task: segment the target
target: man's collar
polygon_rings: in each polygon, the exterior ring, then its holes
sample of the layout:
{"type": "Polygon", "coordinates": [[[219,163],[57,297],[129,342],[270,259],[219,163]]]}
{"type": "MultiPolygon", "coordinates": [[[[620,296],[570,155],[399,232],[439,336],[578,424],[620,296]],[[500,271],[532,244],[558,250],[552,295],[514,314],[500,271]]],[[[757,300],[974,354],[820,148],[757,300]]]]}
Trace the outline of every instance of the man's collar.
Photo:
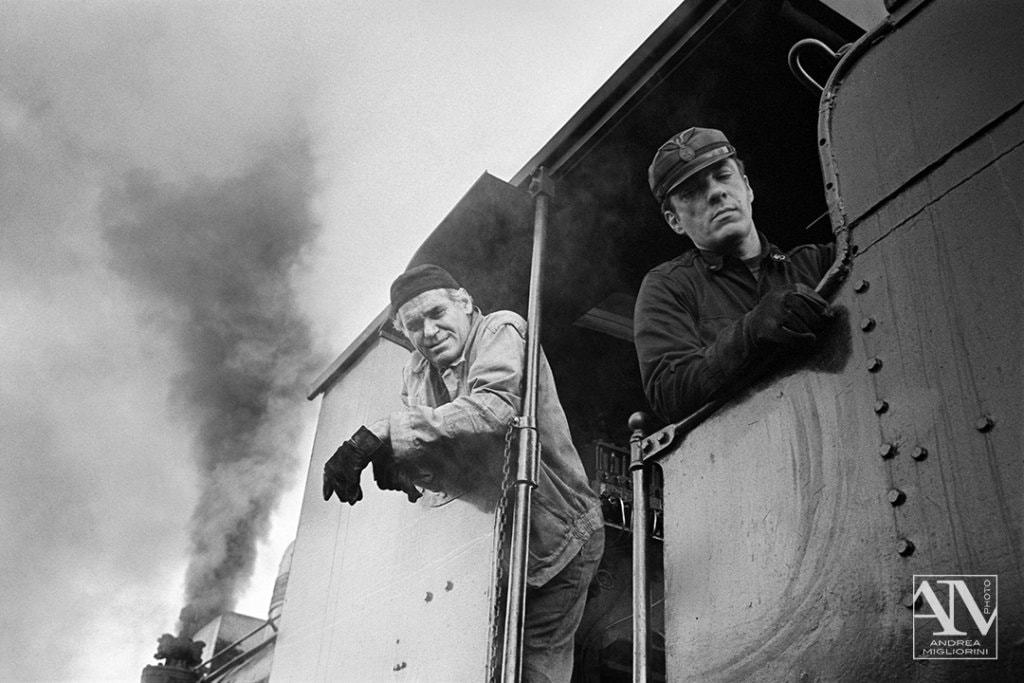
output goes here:
{"type": "MultiPolygon", "coordinates": [[[[769,242],[764,234],[757,230],[760,247],[759,260],[763,261],[769,258],[776,261],[785,260],[786,256],[779,248],[769,242]]],[[[717,272],[722,269],[726,256],[721,253],[708,250],[698,249],[701,257],[712,272],[717,272]]]]}

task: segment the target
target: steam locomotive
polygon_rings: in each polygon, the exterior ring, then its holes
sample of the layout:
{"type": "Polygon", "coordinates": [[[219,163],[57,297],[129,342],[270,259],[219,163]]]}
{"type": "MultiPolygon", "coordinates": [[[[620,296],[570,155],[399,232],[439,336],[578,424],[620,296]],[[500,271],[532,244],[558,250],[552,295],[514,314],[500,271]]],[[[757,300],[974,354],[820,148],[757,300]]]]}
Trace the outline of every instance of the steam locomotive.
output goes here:
{"type": "MultiPolygon", "coordinates": [[[[529,179],[543,165],[554,181],[540,334],[579,450],[604,506],[607,546],[576,641],[576,681],[916,681],[1017,680],[1024,667],[1024,463],[1021,439],[1024,201],[1024,7],[1014,0],[687,0],[508,183],[484,173],[418,250],[410,263],[438,263],[452,272],[484,310],[510,309],[526,315],[532,232],[529,179]],[[665,226],[646,185],[646,165],[661,142],[692,124],[721,128],[741,153],[754,191],[756,225],[781,247],[835,240],[838,258],[822,285],[841,316],[832,339],[810,358],[783,359],[769,376],[675,425],[629,418],[647,410],[632,342],[633,301],[644,273],[690,246],[665,226]]],[[[319,493],[322,464],[357,426],[399,407],[399,381],[408,350],[383,311],[310,388],[321,410],[283,607],[267,666],[270,681],[491,681],[505,653],[495,646],[501,618],[503,537],[492,508],[471,504],[458,494],[431,493],[412,506],[399,496],[370,489],[356,507],[325,505],[319,493]]],[[[239,664],[208,679],[245,681],[239,664]]]]}

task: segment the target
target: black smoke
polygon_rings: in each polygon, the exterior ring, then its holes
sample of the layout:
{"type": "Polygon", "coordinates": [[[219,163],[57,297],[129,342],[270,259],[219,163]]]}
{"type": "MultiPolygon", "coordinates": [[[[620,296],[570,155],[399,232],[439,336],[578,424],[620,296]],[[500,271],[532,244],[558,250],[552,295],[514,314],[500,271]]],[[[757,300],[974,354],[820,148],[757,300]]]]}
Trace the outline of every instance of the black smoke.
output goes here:
{"type": "Polygon", "coordinates": [[[224,611],[230,611],[253,571],[258,542],[267,536],[271,515],[296,472],[304,389],[323,360],[314,352],[309,325],[300,313],[292,280],[319,228],[311,214],[312,164],[307,141],[300,139],[265,149],[256,163],[232,177],[217,179],[198,178],[183,184],[164,182],[153,172],[134,170],[104,199],[104,233],[113,269],[150,298],[145,324],[156,324],[176,342],[183,368],[173,381],[172,402],[195,431],[194,457],[201,492],[190,522],[190,555],[184,598],[193,618],[180,629],[187,635],[224,611]]]}

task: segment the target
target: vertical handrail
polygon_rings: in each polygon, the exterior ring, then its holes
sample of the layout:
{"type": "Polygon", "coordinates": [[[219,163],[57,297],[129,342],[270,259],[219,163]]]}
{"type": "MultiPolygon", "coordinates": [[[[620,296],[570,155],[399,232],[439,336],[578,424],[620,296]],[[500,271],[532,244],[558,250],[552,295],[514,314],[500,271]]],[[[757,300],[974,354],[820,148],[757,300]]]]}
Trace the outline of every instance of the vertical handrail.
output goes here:
{"type": "Polygon", "coordinates": [[[540,328],[544,246],[547,226],[548,203],[553,194],[553,184],[544,167],[539,167],[531,182],[530,191],[535,200],[534,233],[528,308],[525,368],[525,386],[520,417],[516,425],[519,429],[517,470],[515,484],[515,507],[513,519],[503,661],[502,683],[519,683],[522,674],[521,665],[532,488],[536,487],[536,473],[539,466],[540,445],[537,424],[538,379],[540,358],[540,328]]]}
{"type": "Polygon", "coordinates": [[[630,440],[630,466],[633,504],[632,515],[632,579],[633,683],[647,683],[649,643],[649,612],[647,546],[647,485],[642,444],[645,434],[645,416],[641,412],[630,416],[629,425],[632,430],[630,440]]]}

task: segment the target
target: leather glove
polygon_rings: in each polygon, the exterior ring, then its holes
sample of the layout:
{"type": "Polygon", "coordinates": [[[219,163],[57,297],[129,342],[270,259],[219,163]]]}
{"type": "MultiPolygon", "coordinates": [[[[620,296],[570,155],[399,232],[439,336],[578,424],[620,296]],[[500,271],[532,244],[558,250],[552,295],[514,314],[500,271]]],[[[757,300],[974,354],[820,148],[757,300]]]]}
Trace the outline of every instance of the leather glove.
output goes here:
{"type": "Polygon", "coordinates": [[[394,459],[393,451],[386,447],[378,450],[372,460],[374,480],[381,490],[401,491],[406,493],[409,503],[414,503],[423,495],[413,483],[408,470],[394,459]]]}
{"type": "Polygon", "coordinates": [[[336,494],[341,502],[346,502],[352,505],[362,499],[363,495],[359,482],[362,470],[370,463],[373,455],[382,445],[382,441],[372,432],[363,425],[350,438],[344,442],[324,465],[323,482],[323,496],[325,501],[329,500],[332,494],[336,494]]]}
{"type": "Polygon", "coordinates": [[[832,312],[827,301],[805,284],[794,284],[771,289],[751,312],[748,322],[750,332],[755,341],[786,345],[800,345],[814,343],[817,338],[817,332],[832,318],[832,312]]]}

